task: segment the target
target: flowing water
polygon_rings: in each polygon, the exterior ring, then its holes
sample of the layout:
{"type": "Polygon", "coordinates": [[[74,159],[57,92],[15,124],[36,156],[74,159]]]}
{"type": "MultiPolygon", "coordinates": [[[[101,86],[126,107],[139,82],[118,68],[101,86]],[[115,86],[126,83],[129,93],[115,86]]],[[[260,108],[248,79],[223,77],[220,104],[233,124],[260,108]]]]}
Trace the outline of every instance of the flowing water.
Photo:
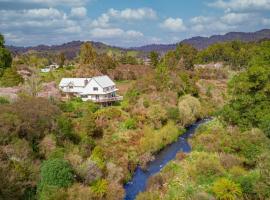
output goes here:
{"type": "Polygon", "coordinates": [[[188,143],[187,139],[192,136],[195,132],[199,125],[203,124],[209,121],[209,119],[205,119],[199,121],[188,127],[186,132],[182,135],[179,137],[177,141],[169,145],[159,152],[155,157],[155,159],[148,164],[146,170],[142,170],[139,166],[135,171],[132,180],[126,184],[124,186],[126,194],[125,200],[134,200],[139,193],[144,191],[146,189],[146,185],[149,178],[155,174],[161,171],[162,168],[170,161],[174,159],[177,153],[181,151],[187,153],[191,151],[191,147],[188,143]]]}

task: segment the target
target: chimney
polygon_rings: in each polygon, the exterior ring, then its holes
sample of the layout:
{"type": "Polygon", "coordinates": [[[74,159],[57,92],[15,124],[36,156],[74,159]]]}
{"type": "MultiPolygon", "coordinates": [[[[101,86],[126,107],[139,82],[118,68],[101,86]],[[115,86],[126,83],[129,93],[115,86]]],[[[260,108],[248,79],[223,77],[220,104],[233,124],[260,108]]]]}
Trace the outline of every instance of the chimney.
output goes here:
{"type": "Polygon", "coordinates": [[[88,84],[88,80],[86,78],[84,82],[85,86],[88,84]]]}

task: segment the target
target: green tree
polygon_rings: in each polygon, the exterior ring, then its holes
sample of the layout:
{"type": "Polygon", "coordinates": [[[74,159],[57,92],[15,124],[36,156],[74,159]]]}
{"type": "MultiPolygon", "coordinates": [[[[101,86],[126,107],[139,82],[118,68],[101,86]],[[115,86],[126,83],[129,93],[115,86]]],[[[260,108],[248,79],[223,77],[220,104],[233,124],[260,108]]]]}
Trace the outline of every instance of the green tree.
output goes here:
{"type": "Polygon", "coordinates": [[[152,66],[157,67],[157,66],[159,62],[159,54],[157,52],[153,51],[151,51],[149,55],[149,56],[151,63],[152,66]]]}
{"type": "Polygon", "coordinates": [[[10,67],[11,67],[12,62],[12,58],[11,54],[9,50],[5,48],[4,44],[5,44],[4,36],[1,33],[0,35],[0,78],[3,74],[5,69],[9,68],[10,67]]]}
{"type": "Polygon", "coordinates": [[[12,68],[9,68],[5,70],[3,76],[1,78],[1,85],[5,86],[6,87],[11,87],[16,86],[23,82],[23,78],[18,74],[16,70],[12,68]]]}
{"type": "Polygon", "coordinates": [[[231,123],[239,126],[243,129],[247,129],[253,127],[258,127],[265,131],[268,137],[270,137],[270,80],[270,67],[261,65],[263,61],[260,59],[258,59],[259,65],[255,64],[255,63],[245,71],[234,77],[229,84],[229,92],[232,97],[228,105],[225,106],[223,110],[223,116],[225,120],[231,123]]]}
{"type": "Polygon", "coordinates": [[[194,65],[195,57],[196,59],[197,53],[198,51],[192,46],[188,44],[185,44],[181,43],[177,46],[176,51],[176,55],[179,61],[179,58],[182,63],[183,63],[184,68],[190,70],[188,69],[193,69],[194,65]]]}
{"type": "Polygon", "coordinates": [[[58,57],[58,62],[60,67],[63,67],[65,62],[65,58],[66,60],[64,52],[61,52],[58,57]]]}
{"type": "Polygon", "coordinates": [[[38,185],[38,191],[40,192],[44,192],[41,190],[45,189],[50,186],[59,188],[66,187],[70,186],[73,183],[74,179],[73,171],[71,167],[68,162],[62,159],[52,159],[43,162],[41,168],[41,177],[40,181],[38,185]]]}
{"type": "Polygon", "coordinates": [[[87,43],[82,44],[80,50],[80,63],[84,65],[93,64],[95,62],[97,55],[96,51],[95,50],[90,42],[85,42],[87,43]]]}

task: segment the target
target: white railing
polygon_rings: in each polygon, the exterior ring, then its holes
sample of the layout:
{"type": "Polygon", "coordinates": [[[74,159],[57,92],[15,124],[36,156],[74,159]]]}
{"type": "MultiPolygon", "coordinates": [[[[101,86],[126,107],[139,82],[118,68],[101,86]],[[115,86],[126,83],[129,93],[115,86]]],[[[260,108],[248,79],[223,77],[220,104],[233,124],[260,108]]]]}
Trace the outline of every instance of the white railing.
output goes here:
{"type": "Polygon", "coordinates": [[[121,96],[117,96],[115,97],[106,98],[98,99],[92,99],[92,101],[99,103],[112,102],[119,101],[123,100],[123,97],[121,96]]]}

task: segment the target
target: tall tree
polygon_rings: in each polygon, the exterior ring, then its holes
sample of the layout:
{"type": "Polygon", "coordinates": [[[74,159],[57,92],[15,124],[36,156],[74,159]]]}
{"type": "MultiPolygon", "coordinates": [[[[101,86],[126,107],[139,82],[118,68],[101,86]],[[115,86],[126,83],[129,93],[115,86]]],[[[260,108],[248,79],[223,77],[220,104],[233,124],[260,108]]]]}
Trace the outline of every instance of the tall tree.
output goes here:
{"type": "Polygon", "coordinates": [[[176,49],[176,57],[182,61],[184,68],[188,70],[193,69],[194,65],[194,61],[198,52],[193,46],[186,44],[181,43],[181,44],[178,45],[176,49]]]}
{"type": "Polygon", "coordinates": [[[10,67],[11,67],[12,61],[12,57],[10,52],[7,48],[6,50],[4,43],[5,44],[4,36],[1,33],[0,35],[0,76],[2,76],[4,72],[4,70],[10,67]]]}
{"type": "Polygon", "coordinates": [[[89,64],[94,64],[95,60],[96,60],[97,54],[95,50],[90,42],[87,42],[82,45],[81,44],[80,53],[80,64],[86,65],[89,64]]]}
{"type": "Polygon", "coordinates": [[[61,52],[58,57],[58,62],[60,67],[63,67],[66,59],[65,56],[64,52],[61,52]]]}
{"type": "Polygon", "coordinates": [[[153,51],[151,51],[149,55],[150,61],[152,66],[157,67],[157,66],[159,62],[159,54],[157,52],[153,51]]]}

